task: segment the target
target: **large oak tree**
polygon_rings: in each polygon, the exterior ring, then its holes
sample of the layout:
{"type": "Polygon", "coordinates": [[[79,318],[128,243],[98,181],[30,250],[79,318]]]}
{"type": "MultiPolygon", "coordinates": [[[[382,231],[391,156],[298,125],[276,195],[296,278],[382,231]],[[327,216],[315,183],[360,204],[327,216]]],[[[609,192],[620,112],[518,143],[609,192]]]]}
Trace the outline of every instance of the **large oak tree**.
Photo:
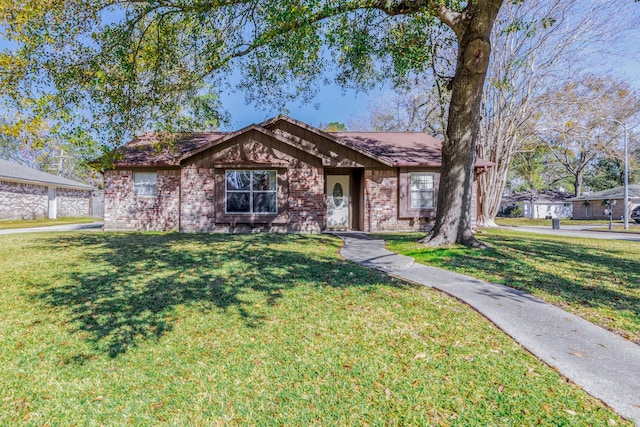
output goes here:
{"type": "Polygon", "coordinates": [[[35,116],[52,115],[75,126],[91,126],[97,134],[115,141],[158,123],[171,124],[190,112],[190,101],[198,95],[218,90],[224,83],[222,76],[239,69],[249,99],[282,106],[289,100],[312,96],[318,83],[330,76],[343,86],[368,87],[378,77],[420,71],[426,66],[429,52],[425,47],[429,27],[444,24],[455,33],[458,50],[454,76],[451,82],[451,97],[446,134],[443,143],[443,163],[436,222],[428,243],[435,245],[455,243],[478,244],[472,233],[470,212],[476,141],[478,135],[480,104],[491,49],[490,38],[492,27],[503,0],[147,0],[143,1],[25,0],[0,0],[0,17],[7,37],[18,42],[18,49],[0,56],[1,83],[4,95],[15,102],[15,108],[33,111],[35,116]]]}

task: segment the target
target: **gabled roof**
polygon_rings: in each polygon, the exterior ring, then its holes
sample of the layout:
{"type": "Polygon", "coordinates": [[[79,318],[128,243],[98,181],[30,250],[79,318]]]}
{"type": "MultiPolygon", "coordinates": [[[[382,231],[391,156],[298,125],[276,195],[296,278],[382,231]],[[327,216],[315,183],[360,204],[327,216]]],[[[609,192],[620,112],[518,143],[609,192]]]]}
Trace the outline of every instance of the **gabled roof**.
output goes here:
{"type": "MultiPolygon", "coordinates": [[[[595,200],[620,199],[624,199],[624,186],[614,188],[588,194],[577,197],[571,199],[572,201],[595,200]]],[[[640,184],[630,184],[628,187],[628,194],[630,199],[640,199],[640,184]]]]}
{"type": "Polygon", "coordinates": [[[0,159],[0,180],[4,180],[14,182],[19,182],[38,185],[50,186],[74,189],[93,190],[92,186],[34,169],[15,163],[0,159]]]}
{"type": "MultiPolygon", "coordinates": [[[[300,150],[308,152],[322,158],[322,154],[301,144],[298,137],[291,135],[282,135],[272,130],[278,122],[283,121],[306,130],[338,145],[348,148],[388,166],[403,167],[440,167],[442,159],[441,154],[441,141],[424,133],[412,132],[325,132],[307,124],[285,116],[278,116],[258,124],[250,125],[235,132],[199,132],[179,134],[168,134],[148,133],[134,139],[118,149],[121,157],[113,162],[118,167],[179,166],[182,161],[201,152],[245,133],[255,131],[263,133],[280,140],[300,150]]],[[[475,168],[486,168],[494,164],[478,157],[475,168]]]]}

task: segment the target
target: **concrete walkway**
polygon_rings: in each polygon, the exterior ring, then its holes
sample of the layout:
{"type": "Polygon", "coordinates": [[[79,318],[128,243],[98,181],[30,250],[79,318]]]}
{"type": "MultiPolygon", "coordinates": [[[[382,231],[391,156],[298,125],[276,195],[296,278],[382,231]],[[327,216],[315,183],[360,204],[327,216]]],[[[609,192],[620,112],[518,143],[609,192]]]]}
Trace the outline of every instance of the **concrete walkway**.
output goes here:
{"type": "Polygon", "coordinates": [[[438,289],[465,302],[482,314],[527,349],[593,396],[603,401],[624,417],[633,420],[640,427],[640,346],[574,315],[523,292],[501,285],[490,283],[448,271],[415,263],[412,258],[396,254],[386,250],[384,241],[373,239],[363,233],[334,233],[342,238],[345,244],[341,251],[343,257],[371,268],[377,269],[402,279],[438,289]]]}
{"type": "Polygon", "coordinates": [[[0,235],[7,234],[27,233],[38,232],[50,232],[71,231],[82,230],[101,231],[103,224],[102,222],[96,222],[92,223],[71,224],[37,227],[22,228],[8,229],[0,230],[0,235]]]}

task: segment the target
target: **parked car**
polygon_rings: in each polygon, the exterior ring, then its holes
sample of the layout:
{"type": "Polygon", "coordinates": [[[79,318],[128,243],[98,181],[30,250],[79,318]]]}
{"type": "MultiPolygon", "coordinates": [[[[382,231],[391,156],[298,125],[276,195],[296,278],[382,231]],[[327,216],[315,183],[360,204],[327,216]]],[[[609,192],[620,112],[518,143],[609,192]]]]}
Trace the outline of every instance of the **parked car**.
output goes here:
{"type": "Polygon", "coordinates": [[[639,223],[640,223],[640,206],[636,206],[638,207],[634,208],[631,214],[630,218],[635,221],[639,223]]]}

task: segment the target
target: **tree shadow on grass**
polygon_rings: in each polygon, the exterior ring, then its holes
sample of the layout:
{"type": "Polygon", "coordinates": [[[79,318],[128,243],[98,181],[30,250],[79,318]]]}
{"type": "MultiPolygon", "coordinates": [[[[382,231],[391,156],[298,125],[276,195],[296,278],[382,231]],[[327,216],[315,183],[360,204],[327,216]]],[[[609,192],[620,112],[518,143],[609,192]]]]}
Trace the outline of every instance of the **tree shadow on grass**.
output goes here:
{"type": "Polygon", "coordinates": [[[61,277],[52,285],[43,281],[32,283],[38,299],[50,306],[65,308],[72,314],[69,321],[101,350],[115,358],[143,340],[162,336],[173,328],[175,308],[179,305],[197,304],[204,309],[234,310],[249,327],[260,327],[264,319],[264,306],[273,306],[281,299],[284,290],[303,284],[314,286],[344,287],[354,285],[365,287],[388,282],[379,274],[344,260],[329,255],[338,241],[322,236],[261,234],[255,235],[158,234],[88,233],[48,238],[40,249],[65,252],[60,248],[82,249],[81,259],[62,260],[61,277]],[[313,249],[326,245],[326,251],[313,249]]]}
{"type": "MultiPolygon", "coordinates": [[[[630,318],[640,319],[640,263],[630,257],[620,257],[620,252],[612,248],[595,248],[569,240],[551,239],[539,236],[516,237],[512,236],[488,235],[481,238],[494,245],[493,249],[485,250],[458,248],[432,249],[418,249],[405,252],[406,255],[415,257],[417,261],[438,267],[453,269],[459,272],[477,276],[478,272],[496,282],[534,294],[542,291],[556,296],[571,305],[589,308],[604,308],[628,313],[630,318]],[[541,263],[550,266],[543,271],[540,267],[541,263]]],[[[640,334],[624,331],[617,327],[613,319],[602,319],[603,325],[640,344],[640,334]]],[[[412,242],[418,239],[414,236],[395,234],[383,237],[388,241],[412,242]]]]}

